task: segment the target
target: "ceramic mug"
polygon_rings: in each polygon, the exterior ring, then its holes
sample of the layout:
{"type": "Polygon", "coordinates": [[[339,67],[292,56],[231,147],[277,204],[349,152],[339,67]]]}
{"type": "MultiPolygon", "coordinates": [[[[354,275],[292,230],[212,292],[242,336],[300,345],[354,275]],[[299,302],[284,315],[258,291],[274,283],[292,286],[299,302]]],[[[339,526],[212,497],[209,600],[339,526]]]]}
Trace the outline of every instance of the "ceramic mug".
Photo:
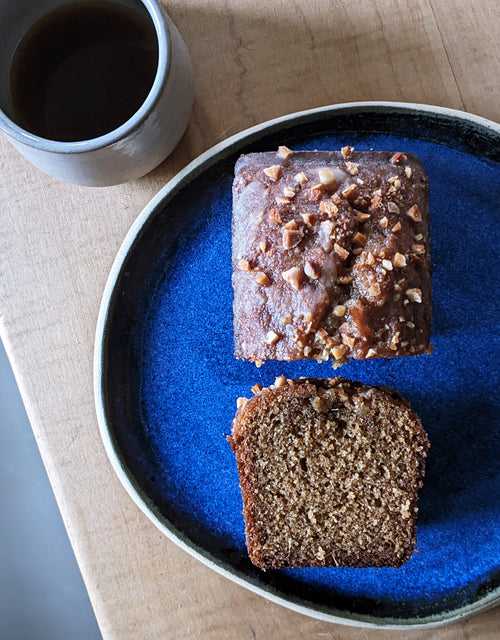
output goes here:
{"type": "Polygon", "coordinates": [[[9,116],[12,111],[10,91],[10,67],[15,50],[21,39],[35,22],[50,11],[64,5],[73,4],[74,0],[18,0],[0,0],[0,127],[15,147],[31,162],[45,172],[64,181],[91,186],[107,186],[124,182],[143,176],[157,166],[170,154],[181,138],[188,124],[193,102],[192,68],[187,48],[178,30],[156,0],[112,0],[129,8],[142,4],[152,20],[158,41],[158,67],[152,87],[143,104],[132,117],[116,129],[93,139],[74,142],[61,142],[42,138],[18,126],[9,116]]]}

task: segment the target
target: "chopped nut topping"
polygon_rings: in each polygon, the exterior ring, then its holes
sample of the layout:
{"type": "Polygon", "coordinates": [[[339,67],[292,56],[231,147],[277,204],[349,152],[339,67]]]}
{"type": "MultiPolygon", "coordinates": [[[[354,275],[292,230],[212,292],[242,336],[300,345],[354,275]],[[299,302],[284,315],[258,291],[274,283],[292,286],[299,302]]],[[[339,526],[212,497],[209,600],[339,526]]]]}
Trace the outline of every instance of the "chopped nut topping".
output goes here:
{"type": "Polygon", "coordinates": [[[346,169],[349,174],[353,176],[357,175],[359,172],[359,166],[357,163],[346,161],[345,163],[346,169]]]}
{"type": "Polygon", "coordinates": [[[377,356],[377,353],[375,349],[371,348],[369,348],[365,356],[367,359],[372,358],[377,356]]]}
{"type": "Polygon", "coordinates": [[[281,376],[276,377],[274,383],[274,387],[277,388],[281,388],[287,385],[287,378],[283,375],[279,375],[281,376]]]}
{"type": "Polygon", "coordinates": [[[415,240],[420,241],[424,238],[422,237],[424,237],[422,233],[421,233],[414,235],[415,240]]]}
{"type": "Polygon", "coordinates": [[[367,265],[372,266],[375,264],[375,259],[374,255],[370,252],[369,251],[366,255],[365,262],[367,265]]]}
{"type": "Polygon", "coordinates": [[[422,303],[422,293],[421,289],[417,288],[409,288],[411,289],[407,289],[405,293],[407,298],[411,301],[414,302],[418,303],[422,303]]]}
{"type": "Polygon", "coordinates": [[[410,179],[412,175],[412,170],[410,166],[405,166],[405,174],[408,179],[410,179]]]}
{"type": "Polygon", "coordinates": [[[248,403],[248,399],[244,397],[238,397],[236,401],[237,408],[239,409],[246,405],[248,403]]]}
{"type": "Polygon", "coordinates": [[[338,277],[336,282],[341,285],[347,285],[351,284],[353,280],[352,276],[351,276],[343,275],[345,276],[340,276],[338,277]]]}
{"type": "Polygon", "coordinates": [[[401,184],[401,182],[399,176],[395,175],[394,176],[390,176],[387,180],[387,182],[393,186],[396,190],[400,188],[401,184]]]}
{"type": "Polygon", "coordinates": [[[394,214],[398,214],[400,213],[400,209],[398,205],[394,202],[393,201],[389,201],[387,204],[387,208],[389,212],[394,214]]]}
{"type": "Polygon", "coordinates": [[[401,223],[399,221],[392,227],[391,231],[395,233],[401,231],[402,227],[401,223]]]}
{"type": "Polygon", "coordinates": [[[366,221],[371,218],[371,214],[355,210],[355,212],[354,210],[356,220],[362,223],[366,221]]]}
{"type": "Polygon", "coordinates": [[[259,248],[262,253],[263,253],[267,252],[268,248],[268,242],[266,239],[259,241],[259,248]]]}
{"type": "Polygon", "coordinates": [[[380,296],[381,292],[380,285],[376,282],[370,286],[368,290],[368,292],[371,296],[376,297],[380,296]]]}
{"type": "Polygon", "coordinates": [[[412,244],[412,250],[415,254],[420,255],[425,255],[426,251],[426,249],[425,245],[421,244],[412,244]]]}
{"type": "MultiPolygon", "coordinates": [[[[319,413],[323,413],[328,411],[328,405],[327,401],[324,397],[316,396],[311,400],[311,404],[314,410],[319,413]]],[[[310,511],[309,509],[308,516],[312,523],[313,520],[310,515],[311,514],[314,516],[311,509],[310,511]]],[[[314,521],[315,523],[315,518],[314,521]]]]}
{"type": "Polygon", "coordinates": [[[330,200],[324,200],[320,202],[319,207],[319,211],[326,214],[330,216],[335,216],[338,212],[338,207],[330,200]]]}
{"type": "Polygon", "coordinates": [[[348,346],[349,348],[353,349],[355,345],[355,338],[346,334],[343,334],[342,337],[342,342],[348,346]]]}
{"type": "Polygon", "coordinates": [[[276,207],[272,207],[269,211],[269,219],[272,223],[277,224],[282,224],[282,219],[278,209],[276,207]]]}
{"type": "Polygon", "coordinates": [[[336,317],[341,317],[345,316],[346,312],[346,307],[343,305],[338,305],[334,307],[333,312],[336,317]]]}
{"type": "Polygon", "coordinates": [[[290,157],[294,154],[294,152],[286,146],[282,145],[278,147],[278,151],[277,152],[278,156],[284,159],[288,159],[290,157]]]}
{"type": "Polygon", "coordinates": [[[358,192],[358,188],[356,184],[352,184],[343,189],[341,193],[344,198],[348,200],[355,199],[357,196],[358,192]]]}
{"type": "Polygon", "coordinates": [[[296,193],[294,189],[288,186],[285,186],[283,190],[283,193],[285,197],[289,199],[293,199],[295,197],[296,193]]]}
{"type": "Polygon", "coordinates": [[[316,217],[315,214],[311,213],[302,213],[300,214],[305,224],[310,225],[310,226],[314,225],[316,221],[316,217]]]}
{"type": "Polygon", "coordinates": [[[240,259],[238,263],[238,267],[243,271],[244,271],[248,272],[252,270],[251,262],[245,259],[240,259]]]}
{"type": "Polygon", "coordinates": [[[397,346],[400,340],[400,333],[398,330],[392,337],[390,342],[389,347],[391,350],[396,351],[398,347],[397,346]]]}
{"type": "Polygon", "coordinates": [[[292,322],[292,316],[290,313],[286,313],[281,319],[281,320],[285,325],[293,323],[292,322]]]}
{"type": "Polygon", "coordinates": [[[392,271],[393,269],[393,265],[391,261],[387,259],[383,259],[385,260],[382,260],[382,264],[383,268],[389,271],[392,271]]]}
{"type": "Polygon", "coordinates": [[[353,238],[353,242],[356,244],[363,246],[365,245],[367,241],[367,237],[363,233],[357,232],[356,232],[353,238]]]}
{"type": "Polygon", "coordinates": [[[336,243],[334,243],[334,252],[344,261],[348,258],[349,254],[349,251],[348,251],[343,247],[336,243]]]}
{"type": "Polygon", "coordinates": [[[283,206],[286,205],[290,204],[290,199],[281,196],[277,196],[275,199],[276,204],[283,206]]]}
{"type": "Polygon", "coordinates": [[[254,395],[257,395],[262,389],[262,385],[258,383],[255,383],[251,388],[251,390],[254,395]]]}
{"type": "Polygon", "coordinates": [[[422,220],[422,215],[420,210],[417,204],[414,204],[406,213],[413,221],[417,222],[421,222],[422,220]]]}
{"type": "Polygon", "coordinates": [[[255,275],[255,280],[256,278],[257,283],[263,286],[269,286],[271,283],[271,281],[267,274],[263,272],[257,272],[255,275]]]}
{"type": "Polygon", "coordinates": [[[305,173],[303,172],[298,172],[294,177],[295,182],[296,182],[302,186],[309,181],[305,173]]]}
{"type": "Polygon", "coordinates": [[[265,340],[266,344],[271,345],[273,345],[277,343],[281,338],[281,336],[272,330],[270,330],[266,335],[265,340]]]}
{"type": "Polygon", "coordinates": [[[312,185],[309,191],[309,201],[316,203],[320,201],[323,195],[324,191],[324,187],[321,183],[317,183],[319,184],[312,185]]]}
{"type": "Polygon", "coordinates": [[[410,329],[415,329],[415,324],[411,321],[407,321],[406,324],[410,329]]]}
{"type": "Polygon", "coordinates": [[[331,251],[333,243],[333,241],[331,237],[334,227],[333,223],[329,220],[324,220],[326,221],[322,221],[319,227],[319,242],[324,251],[327,252],[331,251]]]}
{"type": "Polygon", "coordinates": [[[318,279],[321,274],[321,271],[319,267],[313,263],[309,261],[306,261],[304,265],[304,272],[307,277],[313,280],[314,280],[318,279]]]}
{"type": "Polygon", "coordinates": [[[292,267],[286,271],[282,272],[282,276],[285,281],[296,290],[300,290],[302,283],[302,277],[303,273],[301,269],[297,267],[292,267]]]}
{"type": "Polygon", "coordinates": [[[401,152],[396,152],[390,159],[390,163],[394,165],[396,165],[402,162],[407,160],[407,155],[401,152]]]}
{"type": "Polygon", "coordinates": [[[388,218],[385,216],[379,220],[379,226],[384,229],[386,229],[388,226],[388,218]]]}
{"type": "Polygon", "coordinates": [[[258,368],[262,367],[262,366],[264,363],[264,361],[259,359],[255,359],[254,361],[254,365],[258,368]]]}
{"type": "Polygon", "coordinates": [[[336,188],[337,184],[337,180],[334,172],[330,168],[326,167],[318,169],[319,180],[322,185],[332,190],[336,188]]]}
{"type": "Polygon", "coordinates": [[[303,352],[306,357],[309,357],[312,352],[312,348],[308,345],[303,348],[303,352]]]}
{"type": "Polygon", "coordinates": [[[402,268],[406,266],[407,266],[407,264],[406,257],[402,254],[398,252],[394,255],[393,261],[393,265],[397,268],[402,268]]]}
{"type": "Polygon", "coordinates": [[[273,181],[276,182],[280,177],[282,173],[282,169],[280,165],[273,165],[271,166],[263,169],[264,174],[268,177],[273,181]]]}
{"type": "Polygon", "coordinates": [[[282,240],[283,248],[288,250],[293,248],[299,245],[303,238],[302,233],[298,230],[289,229],[285,228],[282,232],[282,240]]]}
{"type": "Polygon", "coordinates": [[[379,193],[374,192],[372,195],[370,202],[370,209],[379,209],[382,204],[383,200],[381,194],[379,193]]]}
{"type": "Polygon", "coordinates": [[[355,149],[351,146],[343,146],[341,149],[341,153],[344,159],[345,159],[349,158],[352,154],[354,150],[355,149]]]}
{"type": "Polygon", "coordinates": [[[331,352],[335,359],[336,360],[342,360],[345,356],[348,351],[348,347],[344,344],[342,344],[332,348],[331,352]]]}
{"type": "Polygon", "coordinates": [[[285,229],[289,229],[296,230],[299,228],[296,220],[289,220],[284,226],[285,229]]]}

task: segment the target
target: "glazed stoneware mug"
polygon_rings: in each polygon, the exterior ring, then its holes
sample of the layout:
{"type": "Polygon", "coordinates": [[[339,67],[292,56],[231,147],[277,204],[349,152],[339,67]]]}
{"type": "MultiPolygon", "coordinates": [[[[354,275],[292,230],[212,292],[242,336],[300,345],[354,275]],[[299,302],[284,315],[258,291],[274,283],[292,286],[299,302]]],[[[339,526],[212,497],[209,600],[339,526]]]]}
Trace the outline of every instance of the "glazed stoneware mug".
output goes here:
{"type": "MultiPolygon", "coordinates": [[[[181,138],[188,124],[193,102],[192,68],[187,48],[177,28],[165,13],[157,0],[111,0],[115,5],[146,12],[153,26],[157,42],[158,62],[151,88],[139,108],[121,126],[90,139],[71,141],[60,141],[39,136],[16,123],[12,101],[11,67],[16,50],[24,35],[42,18],[52,11],[74,4],[76,0],[15,0],[0,0],[0,128],[16,148],[32,163],[45,172],[63,181],[91,186],[107,186],[125,182],[143,176],[160,164],[172,151],[181,138]]],[[[78,0],[78,5],[89,2],[96,0],[78,0]]]]}

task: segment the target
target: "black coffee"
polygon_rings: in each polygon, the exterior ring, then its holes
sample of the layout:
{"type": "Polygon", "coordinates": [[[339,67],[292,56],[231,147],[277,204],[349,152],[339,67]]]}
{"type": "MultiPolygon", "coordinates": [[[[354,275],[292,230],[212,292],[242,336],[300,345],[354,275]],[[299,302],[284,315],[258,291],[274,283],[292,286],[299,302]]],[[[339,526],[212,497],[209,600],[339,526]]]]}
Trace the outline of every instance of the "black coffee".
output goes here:
{"type": "Polygon", "coordinates": [[[137,10],[124,7],[109,1],[98,1],[87,3],[76,2],[55,10],[38,21],[21,41],[14,55],[10,78],[13,110],[12,119],[23,128],[42,137],[60,141],[76,141],[90,139],[111,131],[127,121],[143,103],[152,86],[158,63],[158,45],[154,27],[147,13],[138,5],[137,10]]]}

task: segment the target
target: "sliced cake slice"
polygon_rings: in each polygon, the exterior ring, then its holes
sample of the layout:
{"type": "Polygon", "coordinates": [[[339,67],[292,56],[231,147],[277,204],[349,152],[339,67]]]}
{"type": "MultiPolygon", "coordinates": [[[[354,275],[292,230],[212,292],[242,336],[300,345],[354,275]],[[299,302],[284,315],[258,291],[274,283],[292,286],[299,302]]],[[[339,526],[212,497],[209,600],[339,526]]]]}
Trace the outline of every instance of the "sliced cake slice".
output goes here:
{"type": "Polygon", "coordinates": [[[236,457],[242,495],[248,553],[253,564],[262,569],[312,566],[397,567],[410,558],[415,547],[418,491],[422,485],[429,441],[419,419],[404,400],[396,393],[339,378],[287,380],[281,375],[271,388],[253,388],[257,395],[249,400],[241,398],[229,440],[236,457]]]}

